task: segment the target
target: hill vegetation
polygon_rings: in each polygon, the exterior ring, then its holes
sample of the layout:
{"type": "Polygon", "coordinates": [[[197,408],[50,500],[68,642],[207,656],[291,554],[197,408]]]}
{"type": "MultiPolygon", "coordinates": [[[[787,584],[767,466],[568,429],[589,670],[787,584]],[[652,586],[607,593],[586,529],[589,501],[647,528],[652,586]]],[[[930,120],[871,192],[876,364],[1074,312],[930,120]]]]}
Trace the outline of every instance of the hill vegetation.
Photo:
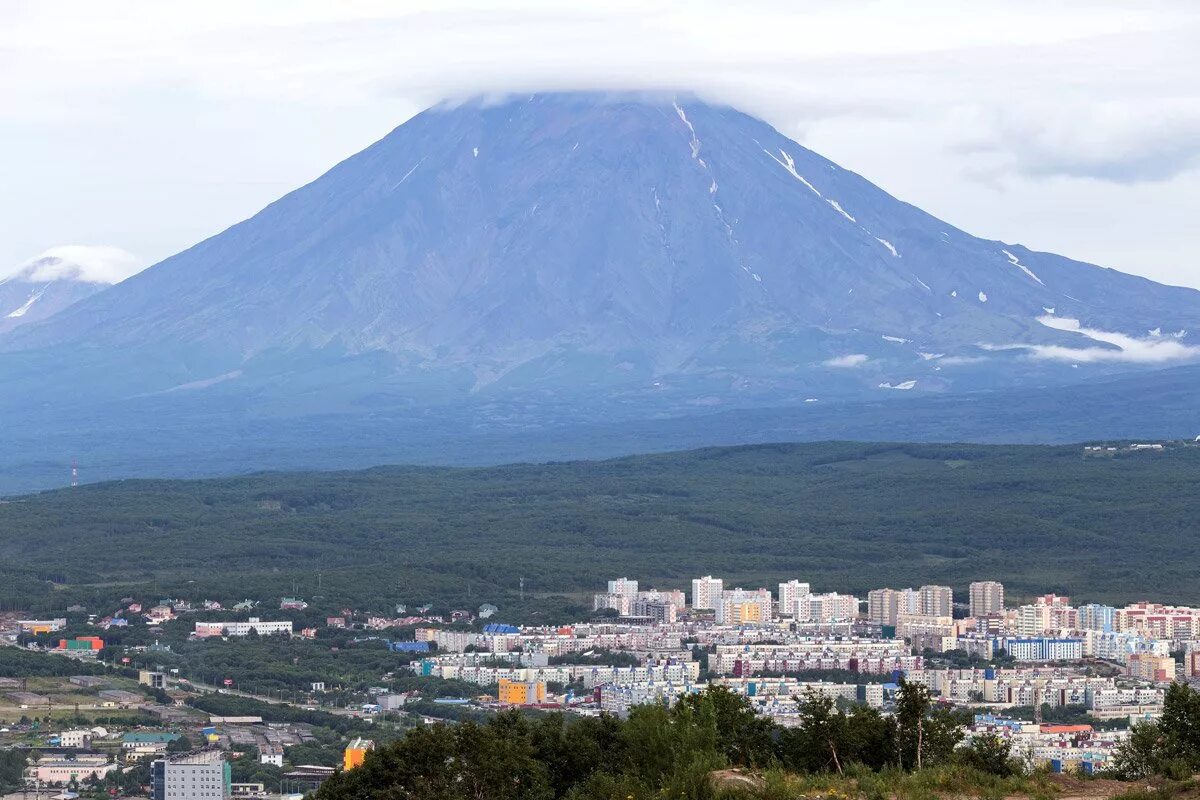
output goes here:
{"type": "Polygon", "coordinates": [[[586,594],[620,574],[640,578],[644,586],[687,587],[689,578],[708,573],[723,575],[732,584],[758,585],[799,576],[819,589],[864,592],[872,588],[944,581],[961,590],[973,579],[1003,580],[1013,598],[1057,590],[1089,600],[1124,602],[1152,594],[1160,601],[1200,602],[1194,578],[1200,559],[1194,539],[1199,504],[1200,446],[1178,444],[1157,452],[1119,452],[1109,457],[1086,456],[1082,447],[823,443],[750,446],[586,462],[465,469],[401,467],[330,473],[269,473],[213,480],[112,482],[16,498],[0,505],[0,607],[52,611],[80,602],[94,611],[126,594],[233,602],[248,596],[265,602],[293,592],[320,604],[390,611],[392,603],[434,603],[439,609],[497,603],[506,619],[587,614],[586,594]]]}
{"type": "MultiPolygon", "coordinates": [[[[554,713],[533,719],[508,711],[479,724],[437,725],[409,730],[404,737],[369,754],[361,767],[336,774],[314,794],[314,800],[387,797],[399,800],[450,800],[481,797],[517,800],[640,800],[647,798],[782,800],[789,798],[888,798],[929,800],[936,797],[1053,798],[1058,792],[1047,773],[1030,773],[1012,755],[1010,742],[990,734],[965,741],[961,715],[933,703],[926,687],[901,681],[893,715],[858,705],[847,712],[814,695],[800,699],[795,725],[783,727],[754,713],[745,699],[719,686],[685,698],[670,709],[656,705],[635,707],[624,721],[607,715],[576,720],[554,713]]],[[[1195,795],[1199,748],[1200,693],[1177,684],[1169,694],[1162,722],[1139,727],[1133,741],[1118,748],[1109,777],[1076,797],[1154,797],[1160,800],[1195,795]]]]}

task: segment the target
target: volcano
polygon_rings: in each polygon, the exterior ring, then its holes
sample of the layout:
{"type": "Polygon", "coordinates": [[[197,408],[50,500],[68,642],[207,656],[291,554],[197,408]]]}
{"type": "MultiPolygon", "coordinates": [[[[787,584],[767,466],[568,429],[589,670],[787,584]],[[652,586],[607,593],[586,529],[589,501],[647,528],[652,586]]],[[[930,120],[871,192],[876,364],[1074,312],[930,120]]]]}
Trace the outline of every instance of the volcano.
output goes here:
{"type": "Polygon", "coordinates": [[[320,415],[419,414],[425,409],[469,408],[473,424],[538,425],[551,419],[579,422],[818,402],[862,402],[1077,384],[1185,364],[1200,354],[1200,293],[1007,243],[977,238],[899,199],[742,112],[686,96],[561,93],[434,107],[242,223],[51,316],[0,334],[0,374],[8,386],[0,410],[18,416],[34,406],[53,412],[77,396],[112,429],[149,397],[160,420],[210,406],[264,420],[320,415]]]}

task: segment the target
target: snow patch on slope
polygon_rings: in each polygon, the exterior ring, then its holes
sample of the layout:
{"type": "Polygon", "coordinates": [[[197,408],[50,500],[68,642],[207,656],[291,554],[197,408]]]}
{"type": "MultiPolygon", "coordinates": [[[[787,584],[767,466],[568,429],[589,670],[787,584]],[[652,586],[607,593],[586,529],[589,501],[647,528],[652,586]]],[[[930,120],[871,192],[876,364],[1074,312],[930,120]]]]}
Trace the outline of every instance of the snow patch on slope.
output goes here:
{"type": "Polygon", "coordinates": [[[7,318],[12,319],[23,317],[34,304],[37,300],[41,298],[46,289],[40,291],[32,293],[28,300],[20,307],[7,314],[7,318]]]}
{"type": "Polygon", "coordinates": [[[705,161],[699,156],[701,145],[693,125],[688,119],[684,110],[677,102],[673,102],[673,106],[678,116],[690,132],[690,139],[689,144],[691,151],[691,157],[698,162],[702,166],[707,168],[705,161]]]}
{"type": "Polygon", "coordinates": [[[769,151],[764,148],[763,152],[787,170],[792,176],[803,184],[815,194],[819,197],[822,197],[821,193],[808,181],[796,171],[794,159],[785,151],[781,149],[779,151],[783,157],[782,161],[769,151]]]}
{"type": "Polygon", "coordinates": [[[888,250],[889,250],[893,257],[899,258],[900,255],[894,245],[888,240],[878,237],[873,237],[888,250]]]}
{"type": "Polygon", "coordinates": [[[878,388],[885,389],[900,390],[905,391],[913,389],[917,384],[917,380],[907,380],[894,384],[887,382],[878,383],[878,388]]]}
{"type": "Polygon", "coordinates": [[[857,223],[856,219],[842,208],[838,201],[830,199],[826,199],[826,202],[845,218],[851,222],[857,223]]]}
{"type": "Polygon", "coordinates": [[[400,187],[416,170],[424,161],[426,157],[422,157],[410,168],[392,188],[391,191],[394,191],[400,187]]]}
{"type": "Polygon", "coordinates": [[[1006,249],[1000,250],[1008,259],[1012,265],[1017,267],[1029,277],[1038,283],[1044,286],[1044,282],[1026,266],[1020,263],[1018,257],[1006,249]]]}

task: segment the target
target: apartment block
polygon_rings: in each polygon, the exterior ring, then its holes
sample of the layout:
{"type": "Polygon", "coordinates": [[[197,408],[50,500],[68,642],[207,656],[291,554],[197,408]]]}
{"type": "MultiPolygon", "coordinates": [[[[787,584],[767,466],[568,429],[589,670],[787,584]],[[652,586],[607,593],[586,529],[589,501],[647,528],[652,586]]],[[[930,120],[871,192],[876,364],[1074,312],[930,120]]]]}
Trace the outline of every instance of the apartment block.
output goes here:
{"type": "Polygon", "coordinates": [[[1080,660],[1083,656],[1083,643],[1082,639],[1038,637],[1019,637],[1005,639],[1005,648],[1015,660],[1038,662],[1072,660],[1080,660]]]}
{"type": "Polygon", "coordinates": [[[649,589],[636,592],[635,601],[666,603],[673,605],[677,610],[683,610],[686,606],[686,598],[684,592],[677,590],[667,590],[649,589]]]}
{"type": "Polygon", "coordinates": [[[997,581],[980,581],[969,584],[969,616],[976,617],[1002,613],[1004,609],[1004,589],[1003,584],[997,581]]]}
{"type": "Polygon", "coordinates": [[[195,637],[204,638],[218,636],[245,636],[252,632],[260,636],[278,634],[286,634],[291,635],[293,631],[293,623],[289,621],[266,621],[251,616],[247,622],[196,622],[194,632],[195,637]]]}
{"type": "Polygon", "coordinates": [[[868,619],[880,625],[895,626],[900,615],[922,614],[919,593],[913,589],[896,590],[888,588],[871,590],[868,594],[868,619]]]}
{"type": "Polygon", "coordinates": [[[622,593],[610,593],[598,593],[593,596],[593,610],[611,609],[615,610],[622,616],[628,616],[632,613],[634,597],[630,595],[622,593]]]}
{"type": "Polygon", "coordinates": [[[778,605],[781,615],[787,616],[794,607],[798,599],[811,593],[810,583],[792,580],[785,583],[781,582],[778,586],[778,605]]]}
{"type": "Polygon", "coordinates": [[[546,694],[546,684],[541,681],[511,681],[503,678],[498,681],[498,702],[504,705],[528,705],[545,702],[546,694]]]}
{"type": "Polygon", "coordinates": [[[692,580],[692,608],[696,610],[716,610],[717,603],[723,592],[723,580],[710,575],[692,580]]]}
{"type": "Polygon", "coordinates": [[[768,589],[747,590],[738,588],[722,592],[716,603],[716,623],[733,625],[767,623],[772,620],[773,599],[768,589]]]}
{"type": "Polygon", "coordinates": [[[1126,665],[1126,674],[1132,677],[1154,682],[1170,682],[1176,679],[1176,663],[1173,657],[1143,653],[1134,653],[1129,656],[1126,665]]]}
{"type": "Polygon", "coordinates": [[[674,603],[661,600],[650,600],[639,597],[632,603],[632,617],[645,617],[658,624],[668,624],[675,623],[677,619],[678,608],[674,603]]]}
{"type": "Polygon", "coordinates": [[[935,585],[922,585],[918,591],[919,613],[926,616],[947,617],[952,616],[953,610],[953,596],[951,587],[935,585]]]}
{"type": "Polygon", "coordinates": [[[638,581],[623,577],[618,579],[608,581],[608,593],[629,596],[631,599],[638,594],[638,581]]]}
{"type": "Polygon", "coordinates": [[[801,596],[796,600],[792,615],[799,622],[818,622],[818,623],[855,620],[858,616],[859,602],[858,597],[831,592],[822,594],[812,594],[801,596]]]}
{"type": "Polygon", "coordinates": [[[152,765],[152,800],[223,800],[229,796],[230,768],[219,750],[204,750],[156,760],[152,765]]]}
{"type": "Polygon", "coordinates": [[[356,737],[348,743],[343,753],[343,770],[349,771],[358,767],[364,763],[367,753],[373,751],[375,747],[375,741],[359,737],[356,737]]]}

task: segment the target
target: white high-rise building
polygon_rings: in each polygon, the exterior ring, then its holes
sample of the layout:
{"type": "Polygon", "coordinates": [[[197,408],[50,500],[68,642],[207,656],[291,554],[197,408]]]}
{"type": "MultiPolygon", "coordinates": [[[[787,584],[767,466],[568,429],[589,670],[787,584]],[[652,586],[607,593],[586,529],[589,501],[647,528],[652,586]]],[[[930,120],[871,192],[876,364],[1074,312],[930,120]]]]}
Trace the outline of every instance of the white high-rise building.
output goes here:
{"type": "Polygon", "coordinates": [[[230,769],[219,750],[203,750],[159,759],[152,764],[152,796],[154,800],[223,800],[229,796],[230,769]]]}
{"type": "Polygon", "coordinates": [[[973,617],[983,616],[991,614],[1002,614],[1004,610],[1004,589],[1003,584],[997,581],[980,581],[969,584],[969,614],[973,617]]]}
{"type": "Polygon", "coordinates": [[[710,575],[692,580],[692,608],[698,610],[716,610],[717,602],[723,593],[723,580],[710,575]]]}
{"type": "Polygon", "coordinates": [[[1078,624],[1078,614],[1076,609],[1070,606],[1070,597],[1049,594],[1037,597],[1034,604],[1019,606],[1016,614],[1017,632],[1023,636],[1035,636],[1050,632],[1076,628],[1078,624]]]}
{"type": "Polygon", "coordinates": [[[809,583],[792,580],[785,583],[781,582],[778,587],[778,598],[780,614],[786,616],[794,612],[796,599],[811,593],[811,588],[809,583]]]}
{"type": "Polygon", "coordinates": [[[859,601],[857,597],[832,592],[824,594],[809,594],[797,598],[792,614],[798,622],[820,622],[850,621],[858,617],[859,601]]]}
{"type": "Polygon", "coordinates": [[[628,596],[631,600],[638,594],[638,581],[623,577],[618,579],[608,581],[608,594],[628,596]]]}

